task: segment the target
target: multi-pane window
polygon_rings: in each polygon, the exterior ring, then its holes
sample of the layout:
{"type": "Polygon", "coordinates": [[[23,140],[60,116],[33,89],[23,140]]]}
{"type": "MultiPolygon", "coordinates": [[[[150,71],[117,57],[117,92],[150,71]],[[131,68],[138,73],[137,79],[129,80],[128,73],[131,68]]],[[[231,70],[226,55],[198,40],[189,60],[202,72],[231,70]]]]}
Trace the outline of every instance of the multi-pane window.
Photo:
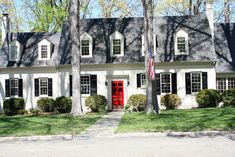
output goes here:
{"type": "Polygon", "coordinates": [[[113,54],[116,55],[120,55],[121,53],[121,39],[114,39],[113,42],[113,54]]]}
{"type": "Polygon", "coordinates": [[[90,76],[88,75],[86,76],[81,76],[81,94],[90,94],[90,76]]]}
{"type": "Polygon", "coordinates": [[[186,52],[186,41],[185,37],[177,37],[177,45],[178,53],[181,54],[185,54],[186,52]]]}
{"type": "Polygon", "coordinates": [[[14,45],[11,45],[11,60],[16,60],[17,58],[18,50],[18,46],[14,45]]]}
{"type": "Polygon", "coordinates": [[[192,86],[191,90],[192,88],[192,93],[195,93],[200,91],[202,87],[202,82],[201,73],[191,73],[191,88],[192,86]]]}
{"type": "Polygon", "coordinates": [[[226,78],[217,78],[217,90],[221,93],[223,93],[226,89],[226,78]]]}
{"type": "Polygon", "coordinates": [[[89,51],[89,40],[82,40],[81,43],[81,52],[82,56],[89,56],[90,52],[89,51]]]}
{"type": "Polygon", "coordinates": [[[146,79],[146,75],[145,74],[141,74],[141,87],[146,87],[146,83],[147,83],[146,79]]]}
{"type": "Polygon", "coordinates": [[[44,59],[48,58],[48,46],[46,45],[41,45],[41,58],[44,59]]]}
{"type": "Polygon", "coordinates": [[[161,74],[161,93],[171,93],[171,75],[169,74],[161,74]]]}
{"type": "Polygon", "coordinates": [[[234,89],[235,87],[235,78],[233,77],[229,77],[228,80],[228,89],[234,89]]]}
{"type": "Polygon", "coordinates": [[[18,94],[18,79],[10,79],[10,95],[13,96],[17,96],[18,94]]]}
{"type": "Polygon", "coordinates": [[[40,78],[40,95],[48,95],[48,79],[46,78],[40,78]]]}

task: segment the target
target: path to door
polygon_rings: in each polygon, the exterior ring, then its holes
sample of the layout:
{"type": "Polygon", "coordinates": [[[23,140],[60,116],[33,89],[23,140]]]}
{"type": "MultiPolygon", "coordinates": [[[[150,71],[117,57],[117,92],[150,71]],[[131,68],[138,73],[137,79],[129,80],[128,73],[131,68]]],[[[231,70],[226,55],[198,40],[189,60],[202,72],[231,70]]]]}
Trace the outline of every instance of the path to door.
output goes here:
{"type": "Polygon", "coordinates": [[[77,139],[88,139],[98,137],[108,137],[113,136],[113,135],[117,128],[119,124],[124,113],[122,112],[110,112],[101,119],[99,120],[93,125],[88,128],[80,134],[74,138],[77,139]]]}

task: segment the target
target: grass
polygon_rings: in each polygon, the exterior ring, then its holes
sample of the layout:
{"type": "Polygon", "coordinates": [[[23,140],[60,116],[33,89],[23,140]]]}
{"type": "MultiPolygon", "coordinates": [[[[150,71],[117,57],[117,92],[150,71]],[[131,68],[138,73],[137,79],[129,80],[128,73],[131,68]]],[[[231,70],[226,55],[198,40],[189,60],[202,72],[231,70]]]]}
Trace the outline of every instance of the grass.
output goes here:
{"type": "Polygon", "coordinates": [[[102,117],[102,114],[89,114],[84,116],[78,117],[73,117],[67,114],[61,114],[57,115],[50,115],[28,116],[24,116],[20,115],[16,116],[5,116],[1,115],[0,118],[0,137],[9,136],[21,136],[42,135],[46,135],[67,134],[78,134],[85,129],[94,123],[100,118],[102,117]]]}
{"type": "Polygon", "coordinates": [[[175,131],[184,131],[182,132],[191,131],[200,131],[207,130],[220,131],[218,130],[228,131],[235,130],[235,108],[225,107],[227,108],[209,108],[201,109],[179,110],[170,110],[162,111],[160,115],[152,114],[147,114],[143,112],[127,114],[124,115],[118,128],[116,132],[118,133],[141,132],[152,132],[175,131]]]}

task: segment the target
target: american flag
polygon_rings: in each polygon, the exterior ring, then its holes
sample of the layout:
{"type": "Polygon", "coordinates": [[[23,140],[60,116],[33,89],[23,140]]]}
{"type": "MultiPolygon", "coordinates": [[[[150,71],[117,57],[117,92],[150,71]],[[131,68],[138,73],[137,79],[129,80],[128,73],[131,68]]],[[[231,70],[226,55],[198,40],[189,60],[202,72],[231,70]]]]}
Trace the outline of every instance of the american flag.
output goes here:
{"type": "Polygon", "coordinates": [[[153,80],[155,79],[155,74],[154,65],[155,67],[154,62],[154,58],[152,54],[152,50],[150,47],[149,51],[148,66],[148,77],[153,80]]]}

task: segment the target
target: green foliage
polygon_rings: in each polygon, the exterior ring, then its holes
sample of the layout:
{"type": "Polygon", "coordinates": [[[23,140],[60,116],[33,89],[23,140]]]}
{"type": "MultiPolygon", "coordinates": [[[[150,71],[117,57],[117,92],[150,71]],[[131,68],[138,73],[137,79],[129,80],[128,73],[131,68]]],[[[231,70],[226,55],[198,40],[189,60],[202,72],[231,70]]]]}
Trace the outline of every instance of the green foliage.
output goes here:
{"type": "Polygon", "coordinates": [[[137,107],[138,111],[144,111],[146,107],[146,96],[142,94],[136,94],[131,96],[130,96],[128,100],[127,104],[131,106],[139,106],[137,107]]]}
{"type": "Polygon", "coordinates": [[[26,110],[19,110],[18,109],[17,114],[20,115],[28,114],[28,111],[26,110]]]}
{"type": "Polygon", "coordinates": [[[223,99],[224,106],[235,106],[235,89],[233,89],[225,91],[222,95],[222,99],[223,99]]]}
{"type": "Polygon", "coordinates": [[[7,115],[16,115],[19,110],[24,110],[25,108],[25,103],[23,98],[9,98],[11,99],[6,99],[4,102],[4,107],[3,105],[4,113],[7,115]]]}
{"type": "Polygon", "coordinates": [[[71,110],[72,105],[72,101],[71,98],[63,96],[56,98],[55,102],[54,103],[54,109],[60,113],[69,113],[71,110]]]}
{"type": "Polygon", "coordinates": [[[203,89],[205,90],[201,90],[197,95],[196,99],[199,105],[199,107],[215,107],[219,105],[219,104],[222,100],[222,98],[220,94],[217,90],[211,89],[203,89]]]}
{"type": "Polygon", "coordinates": [[[30,109],[30,113],[34,114],[35,115],[39,115],[40,111],[41,110],[35,109],[30,109]]]}
{"type": "Polygon", "coordinates": [[[175,94],[167,94],[163,96],[162,95],[160,102],[161,100],[161,105],[165,106],[167,110],[168,109],[175,109],[181,105],[181,100],[179,96],[175,94]]]}
{"type": "Polygon", "coordinates": [[[43,112],[53,112],[54,110],[54,105],[53,107],[54,103],[54,100],[51,98],[40,98],[37,102],[37,106],[39,109],[40,110],[43,112]]]}
{"type": "Polygon", "coordinates": [[[107,108],[107,102],[106,98],[102,95],[91,95],[93,96],[89,96],[85,101],[86,107],[87,105],[90,109],[91,107],[92,112],[107,112],[106,106],[107,108]]]}

